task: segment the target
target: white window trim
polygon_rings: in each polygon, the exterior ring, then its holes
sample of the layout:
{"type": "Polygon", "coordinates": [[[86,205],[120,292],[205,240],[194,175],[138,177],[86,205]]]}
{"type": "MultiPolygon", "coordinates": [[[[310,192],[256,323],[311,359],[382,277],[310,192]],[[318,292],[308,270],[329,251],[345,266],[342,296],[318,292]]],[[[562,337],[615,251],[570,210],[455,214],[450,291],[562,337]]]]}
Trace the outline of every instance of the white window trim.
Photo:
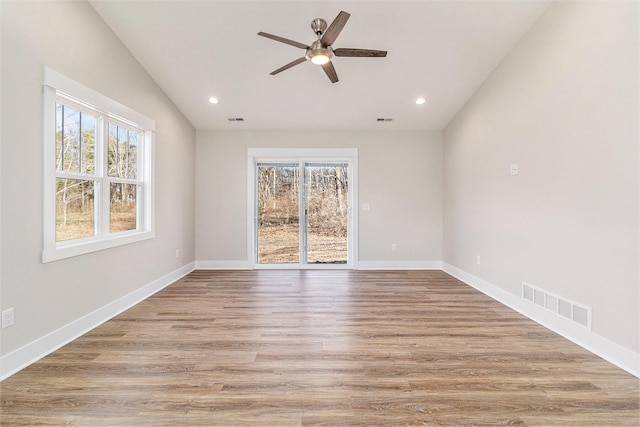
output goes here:
{"type": "MultiPolygon", "coordinates": [[[[150,239],[155,237],[154,198],[154,153],[155,121],[45,66],[43,87],[44,103],[44,214],[42,263],[45,263],[150,239]],[[59,95],[69,99],[76,103],[106,115],[115,120],[143,130],[142,146],[144,151],[142,204],[139,213],[140,229],[94,237],[61,242],[56,242],[56,197],[55,184],[56,180],[55,157],[55,127],[56,121],[55,106],[59,95]]],[[[99,218],[103,212],[98,212],[99,218]]]]}
{"type": "Polygon", "coordinates": [[[247,148],[247,171],[248,175],[247,202],[247,258],[253,269],[358,269],[358,208],[358,148],[247,148]],[[349,166],[349,184],[350,188],[349,211],[349,224],[348,259],[346,264],[333,264],[329,265],[296,263],[284,264],[258,264],[256,243],[255,238],[256,230],[255,167],[257,162],[273,162],[291,161],[302,164],[306,162],[327,161],[347,162],[349,166]]]}

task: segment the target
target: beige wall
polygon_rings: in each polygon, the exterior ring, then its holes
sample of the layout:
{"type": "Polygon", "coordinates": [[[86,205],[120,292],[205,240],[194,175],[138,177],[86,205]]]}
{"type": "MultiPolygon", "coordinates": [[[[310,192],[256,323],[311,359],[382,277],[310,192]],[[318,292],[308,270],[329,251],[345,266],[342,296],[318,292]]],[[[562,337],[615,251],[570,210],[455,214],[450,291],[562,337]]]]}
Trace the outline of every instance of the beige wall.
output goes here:
{"type": "Polygon", "coordinates": [[[441,134],[436,132],[281,132],[274,131],[248,132],[228,132],[198,131],[196,155],[196,259],[200,261],[247,261],[247,148],[357,148],[359,153],[358,164],[359,203],[370,203],[370,211],[359,211],[359,260],[366,262],[385,262],[389,265],[413,265],[442,259],[442,147],[441,134]],[[391,252],[391,243],[397,243],[397,251],[391,252]]]}
{"type": "Polygon", "coordinates": [[[1,353],[5,355],[78,319],[193,261],[194,257],[194,193],[195,131],[87,2],[3,2],[1,6],[2,102],[1,134],[2,210],[1,234],[2,240],[2,276],[0,298],[2,309],[15,307],[15,326],[2,330],[1,353]],[[156,120],[155,156],[156,160],[156,239],[45,264],[40,262],[43,245],[43,99],[42,84],[45,65],[156,120]],[[175,249],[180,249],[181,257],[175,258],[175,249]]]}
{"type": "Polygon", "coordinates": [[[444,161],[444,261],[516,295],[520,295],[522,280],[568,299],[592,307],[594,333],[637,353],[640,349],[639,241],[638,2],[560,2],[554,3],[445,130],[444,161]],[[520,175],[510,176],[510,163],[519,163],[520,175]],[[481,265],[476,265],[476,255],[481,255],[481,265]]]}

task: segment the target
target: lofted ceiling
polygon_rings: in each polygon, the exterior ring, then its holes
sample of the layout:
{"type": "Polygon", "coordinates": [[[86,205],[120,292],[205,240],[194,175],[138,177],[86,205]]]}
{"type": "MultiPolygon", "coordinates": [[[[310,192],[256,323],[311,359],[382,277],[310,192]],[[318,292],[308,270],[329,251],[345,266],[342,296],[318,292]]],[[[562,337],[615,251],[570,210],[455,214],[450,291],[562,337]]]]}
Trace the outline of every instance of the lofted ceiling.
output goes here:
{"type": "Polygon", "coordinates": [[[157,83],[198,130],[276,130],[298,129],[339,130],[442,130],[548,6],[549,1],[363,1],[189,1],[130,1],[90,0],[91,4],[157,83]],[[316,38],[309,23],[320,16],[330,23],[342,9],[352,15],[332,47],[388,50],[387,58],[333,58],[339,81],[333,85],[319,66],[306,62],[272,77],[270,72],[304,55],[304,50],[258,36],[260,30],[310,45],[316,38]],[[426,97],[426,104],[416,106],[417,97],[426,97]],[[207,102],[212,95],[219,99],[217,106],[207,102]],[[390,118],[394,121],[377,122],[377,118],[390,118]],[[240,117],[245,121],[228,121],[240,117]]]}

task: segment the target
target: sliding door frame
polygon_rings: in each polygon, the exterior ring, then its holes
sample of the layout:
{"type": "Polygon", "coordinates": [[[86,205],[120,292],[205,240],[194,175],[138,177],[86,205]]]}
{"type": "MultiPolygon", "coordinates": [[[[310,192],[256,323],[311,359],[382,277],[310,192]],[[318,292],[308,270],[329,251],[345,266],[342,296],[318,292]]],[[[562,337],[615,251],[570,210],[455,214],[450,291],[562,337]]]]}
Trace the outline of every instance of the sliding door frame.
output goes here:
{"type": "Polygon", "coordinates": [[[358,190],[358,150],[354,148],[305,148],[284,149],[280,148],[248,148],[247,153],[247,256],[249,265],[256,269],[357,269],[358,251],[358,227],[357,210],[358,202],[357,198],[358,190]],[[293,162],[301,164],[308,163],[328,163],[335,162],[348,164],[348,177],[349,181],[348,194],[348,258],[346,264],[308,264],[302,258],[298,263],[276,264],[259,264],[257,260],[257,218],[256,187],[256,163],[271,163],[286,163],[293,162]]]}

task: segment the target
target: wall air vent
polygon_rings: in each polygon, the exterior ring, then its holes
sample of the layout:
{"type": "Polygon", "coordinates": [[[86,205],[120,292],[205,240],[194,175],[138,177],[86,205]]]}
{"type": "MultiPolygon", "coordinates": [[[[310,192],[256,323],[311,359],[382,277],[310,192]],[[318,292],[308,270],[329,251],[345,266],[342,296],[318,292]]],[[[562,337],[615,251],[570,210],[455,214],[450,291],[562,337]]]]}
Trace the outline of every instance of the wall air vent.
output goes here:
{"type": "Polygon", "coordinates": [[[238,117],[236,118],[228,118],[228,121],[233,122],[243,122],[244,120],[244,118],[238,117]]]}
{"type": "Polygon", "coordinates": [[[377,118],[376,122],[392,122],[393,120],[393,118],[377,118]]]}
{"type": "Polygon", "coordinates": [[[587,307],[551,293],[522,281],[522,298],[527,300],[559,316],[591,330],[591,323],[592,311],[590,307],[587,307]]]}

